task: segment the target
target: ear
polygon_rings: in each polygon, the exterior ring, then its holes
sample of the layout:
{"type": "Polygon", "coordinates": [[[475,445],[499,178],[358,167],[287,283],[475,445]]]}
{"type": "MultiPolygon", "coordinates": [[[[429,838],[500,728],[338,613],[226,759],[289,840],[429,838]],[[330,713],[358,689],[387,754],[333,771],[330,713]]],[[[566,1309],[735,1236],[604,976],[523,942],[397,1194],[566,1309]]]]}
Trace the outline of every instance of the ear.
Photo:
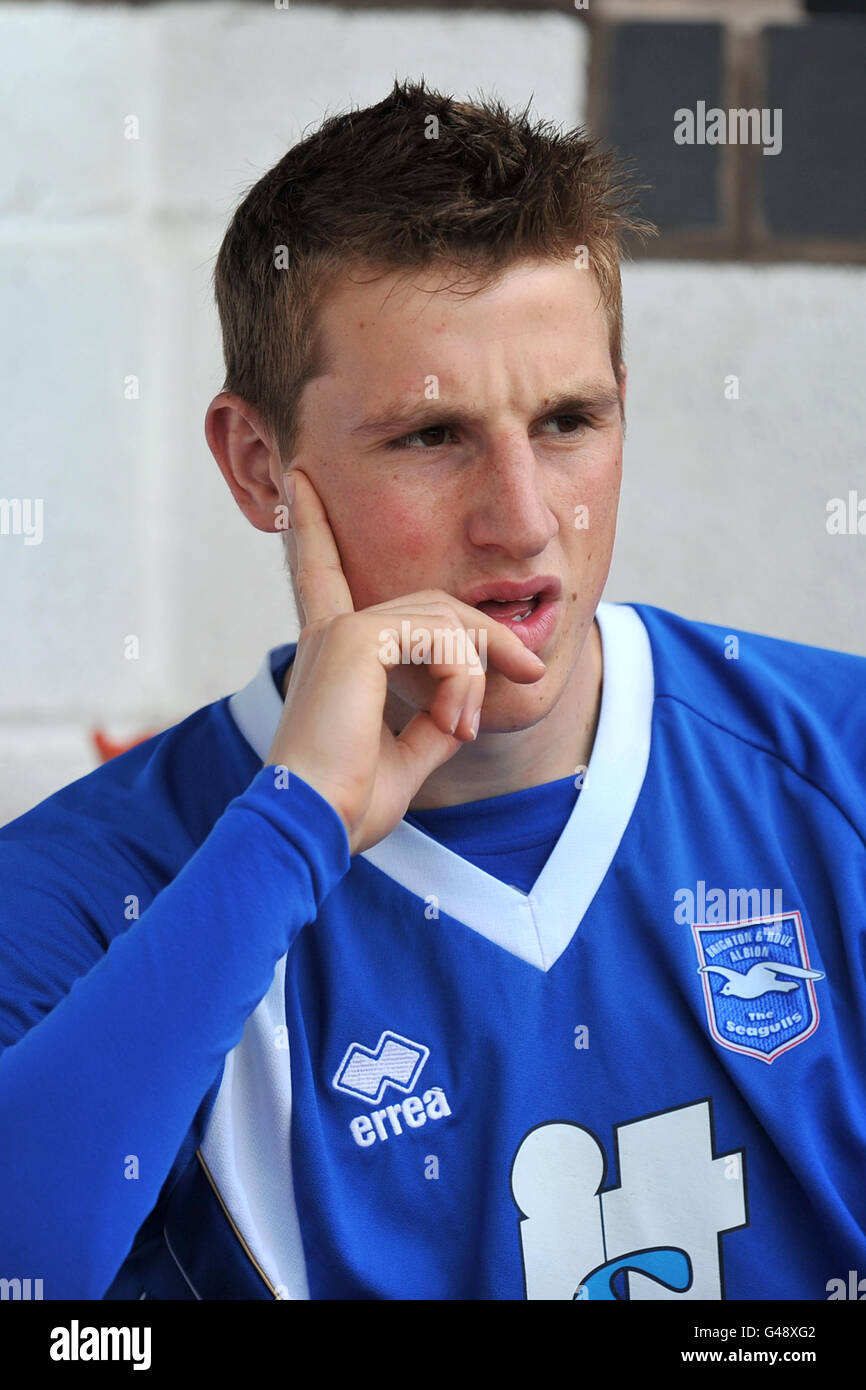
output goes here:
{"type": "Polygon", "coordinates": [[[627,370],[625,362],[621,360],[617,373],[617,381],[619,390],[621,409],[623,416],[625,416],[626,387],[627,385],[627,370]]]}
{"type": "Polygon", "coordinates": [[[210,402],[205,417],[205,432],[208,444],[235,501],[251,525],[262,531],[272,533],[277,530],[278,508],[284,500],[276,481],[281,473],[279,454],[255,407],[241,397],[231,393],[221,392],[210,402]]]}

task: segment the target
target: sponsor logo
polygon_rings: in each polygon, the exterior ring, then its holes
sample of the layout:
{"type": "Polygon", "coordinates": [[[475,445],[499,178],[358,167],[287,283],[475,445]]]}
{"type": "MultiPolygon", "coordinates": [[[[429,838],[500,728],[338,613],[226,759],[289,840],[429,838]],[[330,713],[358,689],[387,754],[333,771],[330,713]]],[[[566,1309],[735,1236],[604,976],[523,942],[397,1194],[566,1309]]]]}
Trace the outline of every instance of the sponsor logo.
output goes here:
{"type": "Polygon", "coordinates": [[[672,1299],[723,1300],[722,1240],[748,1225],[744,1149],[718,1152],[710,1098],[705,1099],[614,1126],[614,1153],[606,1153],[602,1137],[572,1121],[551,1121],[536,1126],[523,1137],[514,1156],[511,1173],[512,1196],[518,1211],[526,1300],[637,1301],[672,1299]],[[616,1172],[619,1182],[608,1186],[608,1175],[616,1172]]]}

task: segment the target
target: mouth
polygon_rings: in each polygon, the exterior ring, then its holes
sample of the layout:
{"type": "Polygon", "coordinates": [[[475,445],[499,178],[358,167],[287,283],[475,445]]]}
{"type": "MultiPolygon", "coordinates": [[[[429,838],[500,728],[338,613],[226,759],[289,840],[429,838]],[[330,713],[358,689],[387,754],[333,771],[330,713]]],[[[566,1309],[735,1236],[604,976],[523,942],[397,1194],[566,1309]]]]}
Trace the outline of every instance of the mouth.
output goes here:
{"type": "Polygon", "coordinates": [[[500,621],[518,623],[525,621],[539,607],[539,595],[535,594],[519,601],[486,600],[481,601],[475,605],[480,611],[484,612],[500,621]]]}
{"type": "Polygon", "coordinates": [[[554,576],[535,576],[525,580],[492,582],[478,587],[465,596],[464,601],[514,631],[529,649],[536,652],[548,641],[561,615],[561,581],[554,576]]]}

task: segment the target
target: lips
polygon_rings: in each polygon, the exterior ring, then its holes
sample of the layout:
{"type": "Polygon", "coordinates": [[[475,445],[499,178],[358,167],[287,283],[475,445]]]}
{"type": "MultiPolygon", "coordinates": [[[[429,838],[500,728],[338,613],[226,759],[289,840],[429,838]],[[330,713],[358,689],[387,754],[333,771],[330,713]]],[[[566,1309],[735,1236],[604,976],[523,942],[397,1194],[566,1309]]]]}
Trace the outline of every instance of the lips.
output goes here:
{"type": "Polygon", "coordinates": [[[490,599],[478,602],[475,606],[481,611],[502,621],[512,620],[517,621],[525,620],[538,605],[537,597],[532,596],[529,600],[512,601],[508,602],[490,599]]]}
{"type": "Polygon", "coordinates": [[[548,641],[556,627],[562,611],[561,597],[562,583],[556,576],[540,575],[518,580],[499,580],[480,585],[463,596],[463,601],[510,628],[529,649],[537,653],[548,641]]]}
{"type": "Polygon", "coordinates": [[[517,604],[516,612],[525,611],[533,600],[536,606],[555,601],[562,595],[562,581],[553,575],[537,575],[515,580],[500,579],[480,584],[462,595],[462,602],[488,612],[484,605],[492,601],[501,605],[517,604]]]}

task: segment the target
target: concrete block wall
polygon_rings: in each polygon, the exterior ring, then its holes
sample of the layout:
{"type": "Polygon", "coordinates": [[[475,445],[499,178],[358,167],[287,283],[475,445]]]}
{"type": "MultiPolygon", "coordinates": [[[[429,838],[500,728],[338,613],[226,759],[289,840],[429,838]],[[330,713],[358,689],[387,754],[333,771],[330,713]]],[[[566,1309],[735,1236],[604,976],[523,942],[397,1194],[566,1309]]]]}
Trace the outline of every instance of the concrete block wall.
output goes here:
{"type": "MultiPolygon", "coordinates": [[[[203,437],[203,413],[222,382],[222,360],[210,276],[227,220],[246,188],[325,114],[382,99],[397,76],[419,75],[460,96],[487,90],[567,126],[585,118],[587,30],[568,15],[518,12],[357,11],[293,4],[287,9],[216,3],[97,6],[0,4],[0,123],[14,133],[0,161],[2,379],[5,431],[0,497],[42,501],[41,543],[19,534],[0,534],[0,824],[98,764],[90,733],[98,726],[121,738],[164,728],[248,681],[268,647],[294,638],[298,631],[279,540],[251,529],[232,500],[203,437]],[[138,640],[138,659],[127,659],[130,637],[138,640]]],[[[620,534],[607,597],[655,602],[694,616],[866,653],[857,595],[866,538],[827,536],[824,502],[864,481],[858,347],[864,341],[864,270],[657,263],[624,270],[630,417],[620,534]],[[739,375],[740,400],[725,400],[723,378],[739,375]]]]}

